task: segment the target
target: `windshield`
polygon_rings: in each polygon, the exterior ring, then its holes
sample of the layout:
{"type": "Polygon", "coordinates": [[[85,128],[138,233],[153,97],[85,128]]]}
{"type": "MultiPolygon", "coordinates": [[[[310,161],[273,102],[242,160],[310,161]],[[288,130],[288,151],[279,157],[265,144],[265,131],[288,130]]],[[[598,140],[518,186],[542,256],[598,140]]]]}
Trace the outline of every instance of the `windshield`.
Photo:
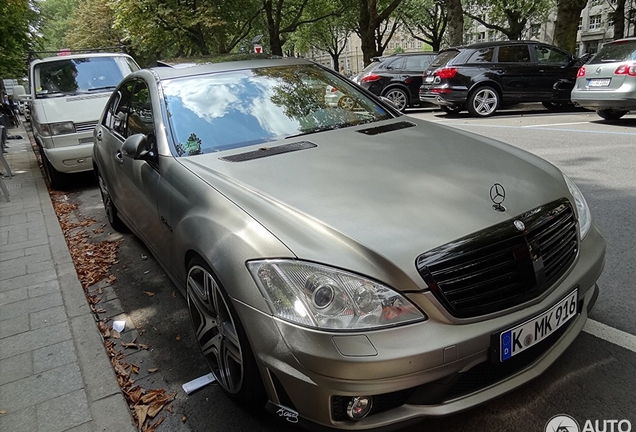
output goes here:
{"type": "Polygon", "coordinates": [[[112,91],[124,77],[138,68],[131,60],[126,57],[116,56],[118,57],[92,57],[69,59],[63,59],[40,63],[34,66],[33,76],[36,93],[36,98],[40,98],[83,93],[98,93],[102,91],[112,91]]]}
{"type": "Polygon", "coordinates": [[[163,83],[166,107],[175,145],[174,151],[179,156],[194,155],[247,146],[283,138],[288,138],[392,118],[384,108],[363,94],[351,83],[314,65],[294,65],[217,73],[172,79],[163,83]],[[337,99],[326,98],[326,94],[336,93],[327,90],[329,86],[337,88],[337,99]]]}
{"type": "Polygon", "coordinates": [[[607,44],[600,49],[599,52],[587,63],[616,62],[632,60],[636,60],[636,41],[626,41],[622,42],[616,42],[607,44]]]}

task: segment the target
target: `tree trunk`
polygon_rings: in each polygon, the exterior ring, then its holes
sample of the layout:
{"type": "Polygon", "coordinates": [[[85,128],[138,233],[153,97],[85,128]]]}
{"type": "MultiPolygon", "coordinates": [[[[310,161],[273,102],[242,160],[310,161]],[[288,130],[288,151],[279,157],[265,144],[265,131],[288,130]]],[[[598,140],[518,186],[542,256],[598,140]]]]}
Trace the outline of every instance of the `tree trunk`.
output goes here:
{"type": "Polygon", "coordinates": [[[463,45],[464,24],[463,11],[461,0],[445,0],[447,15],[447,28],[449,36],[449,42],[451,46],[458,46],[463,45]]]}
{"type": "Polygon", "coordinates": [[[617,0],[616,8],[612,15],[613,20],[614,24],[614,34],[613,36],[614,40],[620,39],[624,37],[625,33],[625,0],[617,0]]]}
{"type": "Polygon", "coordinates": [[[587,4],[587,0],[558,0],[557,5],[557,18],[555,24],[554,45],[574,54],[576,46],[576,39],[580,15],[587,4]]]}

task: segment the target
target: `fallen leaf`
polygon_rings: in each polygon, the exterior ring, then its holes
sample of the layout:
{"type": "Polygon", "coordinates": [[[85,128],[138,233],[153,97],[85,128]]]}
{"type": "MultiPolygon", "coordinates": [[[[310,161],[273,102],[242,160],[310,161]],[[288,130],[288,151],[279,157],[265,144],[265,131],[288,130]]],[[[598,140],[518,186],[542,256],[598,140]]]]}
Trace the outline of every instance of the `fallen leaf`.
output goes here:
{"type": "Polygon", "coordinates": [[[178,335],[174,338],[178,341],[182,340],[181,339],[181,336],[179,335],[178,335]]]}
{"type": "Polygon", "coordinates": [[[138,429],[142,429],[141,428],[145,421],[148,413],[149,407],[148,405],[135,405],[134,407],[134,411],[136,415],[138,422],[138,429]]]}
{"type": "Polygon", "coordinates": [[[182,416],[181,420],[184,424],[187,420],[187,417],[185,415],[183,416],[182,416]]]}
{"type": "Polygon", "coordinates": [[[158,368],[150,368],[152,369],[148,369],[149,374],[150,373],[154,373],[158,371],[160,369],[158,368]]]}
{"type": "Polygon", "coordinates": [[[138,349],[138,346],[134,341],[129,343],[125,342],[122,341],[121,344],[124,348],[133,348],[138,349]]]}
{"type": "Polygon", "coordinates": [[[155,295],[155,293],[154,292],[144,291],[143,291],[146,295],[150,296],[150,297],[155,295]]]}
{"type": "Polygon", "coordinates": [[[0,415],[4,415],[8,413],[7,412],[6,410],[0,410],[0,415]]]}
{"type": "Polygon", "coordinates": [[[173,291],[172,293],[172,297],[175,298],[176,298],[176,291],[173,291]]]}
{"type": "Polygon", "coordinates": [[[133,364],[132,366],[131,364],[131,373],[138,374],[139,372],[139,368],[138,366],[133,364]]]}
{"type": "Polygon", "coordinates": [[[121,339],[121,334],[115,330],[112,330],[111,334],[113,338],[120,339],[121,339]]]}
{"type": "Polygon", "coordinates": [[[142,349],[147,350],[149,349],[149,346],[145,344],[140,343],[139,342],[138,347],[142,349]]]}

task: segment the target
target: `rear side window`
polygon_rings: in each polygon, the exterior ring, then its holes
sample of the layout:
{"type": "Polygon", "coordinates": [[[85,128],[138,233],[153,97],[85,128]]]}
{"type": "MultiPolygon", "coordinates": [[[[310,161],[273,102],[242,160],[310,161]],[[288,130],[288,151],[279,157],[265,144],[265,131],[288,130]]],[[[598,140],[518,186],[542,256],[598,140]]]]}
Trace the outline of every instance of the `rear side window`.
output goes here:
{"type": "Polygon", "coordinates": [[[528,46],[524,45],[512,45],[510,46],[500,46],[498,54],[498,62],[505,63],[530,63],[530,57],[529,53],[528,46]]]}
{"type": "Polygon", "coordinates": [[[491,63],[493,60],[494,48],[482,48],[475,51],[470,57],[466,63],[491,63]]]}
{"type": "Polygon", "coordinates": [[[386,59],[380,66],[379,64],[378,70],[399,70],[403,69],[404,62],[404,58],[400,57],[397,57],[397,58],[390,59],[392,58],[386,59]]]}
{"type": "Polygon", "coordinates": [[[430,64],[433,56],[427,55],[417,55],[413,56],[406,56],[406,64],[405,69],[409,71],[417,71],[421,72],[425,70],[430,64]]]}
{"type": "Polygon", "coordinates": [[[620,42],[607,44],[601,48],[601,50],[587,63],[616,62],[632,60],[636,60],[636,41],[628,41],[626,42],[620,42]]]}
{"type": "Polygon", "coordinates": [[[538,64],[555,65],[567,65],[571,59],[570,55],[562,51],[546,46],[535,46],[535,51],[537,58],[538,64]]]}
{"type": "Polygon", "coordinates": [[[430,66],[433,67],[437,68],[445,66],[445,65],[459,54],[459,51],[453,50],[448,50],[450,51],[445,51],[441,53],[432,61],[430,66]]]}

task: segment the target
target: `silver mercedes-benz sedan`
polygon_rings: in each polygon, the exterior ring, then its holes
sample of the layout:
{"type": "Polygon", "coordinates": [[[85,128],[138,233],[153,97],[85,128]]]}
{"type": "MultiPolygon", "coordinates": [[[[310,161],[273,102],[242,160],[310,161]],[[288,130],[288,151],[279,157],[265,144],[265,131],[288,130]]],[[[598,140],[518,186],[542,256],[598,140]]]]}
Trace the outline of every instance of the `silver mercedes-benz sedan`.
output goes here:
{"type": "Polygon", "coordinates": [[[605,242],[592,221],[588,206],[578,187],[551,163],[501,142],[405,116],[380,99],[322,67],[301,59],[266,59],[204,64],[183,68],[159,67],[130,74],[114,92],[95,131],[94,166],[109,221],[118,230],[127,226],[144,241],[186,297],[198,343],[218,383],[231,398],[266,408],[283,421],[339,429],[365,430],[462,411],[513,390],[546,370],[578,336],[598,295],[597,281],[604,265],[605,242]],[[329,105],[324,98],[329,85],[355,101],[346,107],[329,105]]]}

